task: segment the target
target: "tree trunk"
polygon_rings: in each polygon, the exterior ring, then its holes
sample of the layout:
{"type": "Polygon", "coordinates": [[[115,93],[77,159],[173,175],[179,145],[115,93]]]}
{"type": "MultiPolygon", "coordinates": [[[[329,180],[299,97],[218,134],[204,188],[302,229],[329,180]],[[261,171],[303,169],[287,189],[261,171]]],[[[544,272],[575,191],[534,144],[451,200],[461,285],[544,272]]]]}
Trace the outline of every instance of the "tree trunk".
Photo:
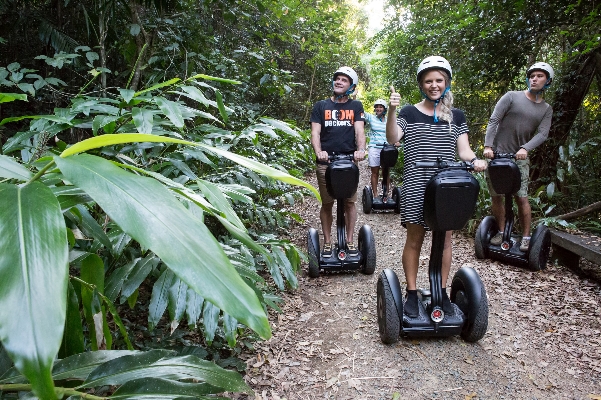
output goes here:
{"type": "Polygon", "coordinates": [[[140,26],[140,33],[135,36],[135,40],[137,49],[137,58],[132,66],[133,70],[134,70],[129,88],[129,89],[137,91],[140,83],[142,68],[150,57],[148,56],[151,52],[150,48],[154,34],[154,32],[148,33],[143,25],[140,13],[147,11],[139,4],[135,1],[130,1],[130,7],[132,14],[132,21],[140,26]]]}
{"type": "Polygon", "coordinates": [[[554,218],[565,220],[573,219],[578,217],[583,216],[596,211],[601,210],[601,201],[594,203],[587,206],[579,209],[572,212],[557,216],[554,218]]]}
{"type": "Polygon", "coordinates": [[[531,165],[537,167],[532,171],[531,178],[535,187],[554,181],[557,171],[557,163],[559,156],[558,148],[568,141],[570,130],[577,116],[583,101],[588,92],[597,67],[596,55],[599,50],[590,53],[581,55],[573,59],[570,70],[556,82],[559,87],[556,92],[553,104],[553,117],[548,139],[536,151],[532,158],[531,165]]]}

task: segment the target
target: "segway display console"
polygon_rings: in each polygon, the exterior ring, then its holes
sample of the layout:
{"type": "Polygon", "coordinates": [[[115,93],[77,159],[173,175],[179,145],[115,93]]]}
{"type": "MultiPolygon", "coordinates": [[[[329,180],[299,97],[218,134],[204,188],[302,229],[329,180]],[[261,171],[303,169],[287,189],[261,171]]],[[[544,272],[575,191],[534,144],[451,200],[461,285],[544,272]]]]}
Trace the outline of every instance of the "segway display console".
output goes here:
{"type": "Polygon", "coordinates": [[[454,312],[445,314],[442,305],[442,260],[446,231],[462,229],[473,213],[476,203],[479,190],[479,183],[468,171],[474,168],[468,163],[439,162],[424,162],[416,163],[416,167],[429,168],[437,168],[436,172],[427,184],[424,201],[424,217],[427,225],[432,231],[432,245],[429,266],[430,289],[418,289],[418,303],[419,313],[417,317],[410,317],[403,312],[403,292],[397,276],[393,270],[387,268],[380,274],[377,284],[377,308],[379,329],[381,340],[388,344],[396,342],[400,336],[416,337],[461,335],[466,341],[473,342],[482,338],[486,332],[488,323],[488,306],[485,288],[476,271],[469,267],[463,267],[453,276],[450,297],[454,312]]]}
{"type": "Polygon", "coordinates": [[[347,250],[345,212],[345,199],[350,198],[355,194],[359,179],[359,169],[353,161],[353,155],[332,155],[325,175],[328,194],[337,201],[336,222],[337,242],[332,245],[333,254],[329,257],[322,257],[319,236],[316,229],[310,228],[308,232],[307,244],[309,259],[309,277],[318,277],[321,271],[347,271],[358,270],[365,274],[373,274],[376,266],[376,253],[374,236],[369,225],[364,225],[359,229],[357,241],[358,255],[350,255],[347,250]]]}
{"type": "Polygon", "coordinates": [[[500,195],[504,195],[505,207],[505,225],[501,244],[495,245],[490,242],[499,230],[498,224],[494,216],[487,216],[481,222],[476,232],[475,239],[475,256],[480,259],[488,258],[506,262],[513,265],[529,268],[536,271],[546,268],[551,245],[551,237],[549,229],[543,224],[539,224],[532,233],[528,251],[520,250],[521,236],[512,233],[515,220],[512,198],[520,189],[521,179],[520,171],[514,160],[516,155],[509,153],[495,153],[495,158],[489,162],[488,171],[494,191],[500,195]]]}
{"type": "Polygon", "coordinates": [[[401,192],[400,187],[388,188],[388,180],[390,169],[394,167],[398,158],[398,150],[396,146],[386,143],[376,145],[381,148],[380,157],[380,166],[382,170],[382,182],[381,195],[374,198],[372,189],[370,185],[366,185],[363,190],[362,197],[363,212],[367,214],[376,211],[393,210],[396,214],[400,213],[400,204],[401,192]],[[389,195],[389,190],[393,194],[389,195]]]}

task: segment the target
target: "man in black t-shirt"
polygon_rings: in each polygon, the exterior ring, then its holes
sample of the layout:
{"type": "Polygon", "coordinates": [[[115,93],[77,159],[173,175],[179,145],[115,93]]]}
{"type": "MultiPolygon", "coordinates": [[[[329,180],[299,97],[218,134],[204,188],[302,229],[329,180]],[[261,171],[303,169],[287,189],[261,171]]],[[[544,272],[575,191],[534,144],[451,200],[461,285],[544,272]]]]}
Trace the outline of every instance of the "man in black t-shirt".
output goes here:
{"type": "MultiPolygon", "coordinates": [[[[329,98],[318,102],[314,105],[311,115],[311,142],[317,158],[317,168],[316,172],[322,203],[320,211],[320,217],[324,238],[324,247],[322,251],[322,257],[332,257],[331,233],[334,199],[327,193],[325,177],[329,155],[333,153],[340,154],[353,154],[355,161],[364,160],[366,143],[364,129],[364,111],[362,103],[349,97],[355,90],[358,82],[358,77],[355,71],[349,67],[341,67],[334,73],[332,84],[333,95],[329,98]]],[[[345,200],[345,217],[347,240],[347,250],[350,255],[358,255],[358,250],[353,241],[354,229],[357,217],[356,203],[357,199],[357,192],[354,196],[345,200]]]]}

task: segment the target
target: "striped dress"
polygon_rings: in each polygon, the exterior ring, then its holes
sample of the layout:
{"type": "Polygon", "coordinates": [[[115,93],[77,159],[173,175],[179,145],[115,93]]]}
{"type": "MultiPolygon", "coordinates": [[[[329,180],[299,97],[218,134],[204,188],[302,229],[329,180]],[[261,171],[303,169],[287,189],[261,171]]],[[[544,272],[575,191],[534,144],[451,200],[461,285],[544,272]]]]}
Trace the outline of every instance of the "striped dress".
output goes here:
{"type": "Polygon", "coordinates": [[[423,207],[425,188],[428,181],[435,172],[433,169],[417,168],[413,164],[418,161],[436,161],[439,156],[444,161],[456,161],[456,144],[458,136],[469,133],[464,112],[458,109],[452,109],[453,117],[453,122],[450,127],[448,122],[440,120],[434,124],[433,117],[422,113],[413,105],[403,106],[398,115],[397,123],[403,131],[404,153],[403,183],[401,189],[401,224],[406,227],[406,223],[420,224],[429,230],[424,220],[423,207]]]}

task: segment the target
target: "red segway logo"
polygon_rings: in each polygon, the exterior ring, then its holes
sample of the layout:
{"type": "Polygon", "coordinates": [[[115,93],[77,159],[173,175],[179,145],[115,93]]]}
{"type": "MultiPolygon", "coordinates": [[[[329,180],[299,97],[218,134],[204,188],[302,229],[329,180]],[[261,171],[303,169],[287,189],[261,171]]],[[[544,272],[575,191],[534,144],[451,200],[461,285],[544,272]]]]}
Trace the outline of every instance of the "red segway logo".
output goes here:
{"type": "Polygon", "coordinates": [[[341,260],[345,260],[347,255],[345,251],[343,250],[338,253],[338,258],[341,260]]]}
{"type": "Polygon", "coordinates": [[[508,242],[503,242],[501,245],[501,249],[505,251],[509,250],[510,248],[510,243],[508,242]]]}
{"type": "Polygon", "coordinates": [[[438,307],[435,307],[431,313],[431,319],[435,322],[441,322],[444,318],[444,313],[442,309],[438,307]]]}

